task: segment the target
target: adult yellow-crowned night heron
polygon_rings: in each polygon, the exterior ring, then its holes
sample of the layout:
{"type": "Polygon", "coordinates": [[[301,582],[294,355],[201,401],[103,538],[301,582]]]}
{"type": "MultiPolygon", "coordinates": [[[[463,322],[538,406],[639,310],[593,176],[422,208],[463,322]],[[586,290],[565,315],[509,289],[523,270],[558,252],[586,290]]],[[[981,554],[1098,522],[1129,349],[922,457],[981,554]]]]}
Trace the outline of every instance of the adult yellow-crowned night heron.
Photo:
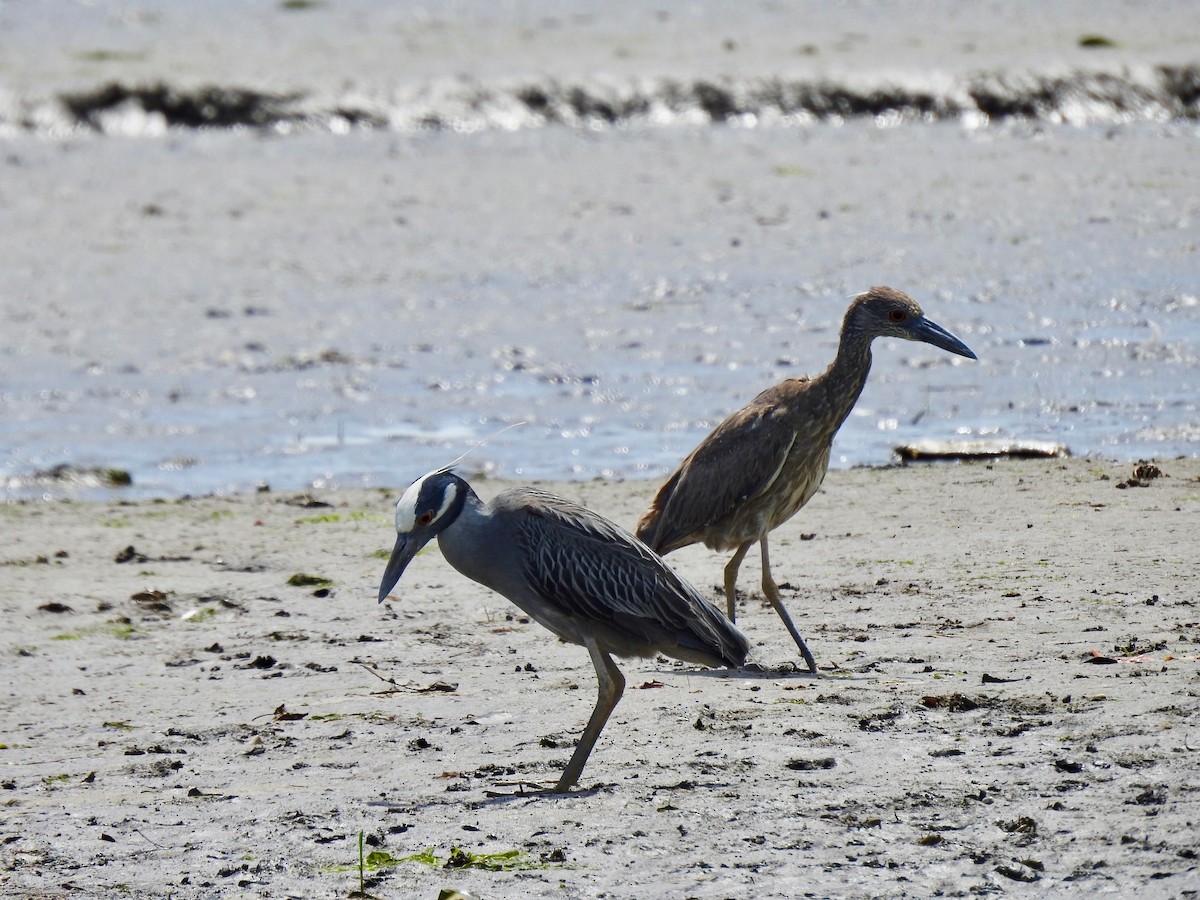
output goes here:
{"type": "Polygon", "coordinates": [[[860,395],[871,367],[871,342],[877,337],[894,337],[924,342],[972,359],[977,357],[963,342],[925,317],[917,301],[890,287],[874,287],[853,299],[845,315],[837,355],[827,371],[815,377],[789,378],[764,391],[717,426],[667,479],[637,525],[637,536],[662,556],[698,541],[717,551],[736,551],[723,572],[728,615],[734,620],[736,579],[743,558],[754,542],[760,542],[763,592],[783,620],[813,673],[817,663],[785,610],[769,570],[768,533],[794,515],[816,493],[828,469],[833,438],[860,395]]]}
{"type": "Polygon", "coordinates": [[[436,535],[446,560],[464,575],[503,595],[563,640],[587,647],[598,677],[598,700],[578,745],[553,792],[567,792],[576,783],[602,729],[621,696],[626,681],[609,655],[649,657],[659,653],[708,666],[742,667],[749,649],[748,640],[724,615],[655,554],[625,530],[583,506],[533,488],[512,488],[499,493],[489,504],[482,501],[464,479],[443,468],[414,481],[397,502],[395,517],[397,540],[378,593],[382,603],[421,547],[436,535]]]}

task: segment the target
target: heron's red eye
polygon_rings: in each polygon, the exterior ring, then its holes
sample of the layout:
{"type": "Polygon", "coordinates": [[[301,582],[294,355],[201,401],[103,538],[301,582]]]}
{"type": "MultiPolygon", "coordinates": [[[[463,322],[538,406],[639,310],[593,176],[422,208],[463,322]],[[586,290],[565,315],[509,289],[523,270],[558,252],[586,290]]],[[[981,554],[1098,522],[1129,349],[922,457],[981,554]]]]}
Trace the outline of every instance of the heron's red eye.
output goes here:
{"type": "Polygon", "coordinates": [[[896,323],[903,322],[906,318],[906,313],[902,310],[898,309],[894,309],[889,312],[888,316],[891,322],[896,323]]]}
{"type": "Polygon", "coordinates": [[[424,525],[429,525],[433,521],[434,517],[433,513],[428,511],[421,514],[418,519],[419,524],[424,525]]]}

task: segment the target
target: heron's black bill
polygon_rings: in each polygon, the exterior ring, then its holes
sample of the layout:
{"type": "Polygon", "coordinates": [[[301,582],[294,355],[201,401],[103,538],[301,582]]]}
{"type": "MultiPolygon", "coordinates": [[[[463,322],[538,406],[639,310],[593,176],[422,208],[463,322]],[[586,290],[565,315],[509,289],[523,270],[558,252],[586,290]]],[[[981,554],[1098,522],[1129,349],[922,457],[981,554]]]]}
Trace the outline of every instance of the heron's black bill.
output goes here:
{"type": "Polygon", "coordinates": [[[917,340],[925,342],[947,351],[974,360],[978,359],[976,355],[965,343],[948,331],[927,318],[922,318],[912,325],[913,337],[917,340]]]}
{"type": "Polygon", "coordinates": [[[415,540],[409,535],[400,534],[398,537],[382,579],[378,597],[379,602],[383,602],[402,576],[407,566],[421,548],[424,542],[415,540]]]}

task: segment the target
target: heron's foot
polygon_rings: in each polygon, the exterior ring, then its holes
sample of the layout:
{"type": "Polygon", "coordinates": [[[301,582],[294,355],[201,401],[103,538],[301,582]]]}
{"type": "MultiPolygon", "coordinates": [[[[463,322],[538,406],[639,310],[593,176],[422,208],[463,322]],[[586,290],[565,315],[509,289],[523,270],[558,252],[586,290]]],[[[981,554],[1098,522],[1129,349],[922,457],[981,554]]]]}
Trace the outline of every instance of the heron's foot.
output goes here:
{"type": "Polygon", "coordinates": [[[780,668],[780,673],[812,675],[820,677],[816,662],[810,653],[804,650],[805,662],[805,666],[801,666],[795,661],[789,661],[783,664],[780,668]]]}
{"type": "Polygon", "coordinates": [[[496,787],[516,789],[510,791],[491,789],[485,791],[486,796],[493,798],[544,797],[565,797],[575,795],[588,795],[596,792],[607,786],[599,784],[586,788],[580,788],[573,785],[563,786],[561,782],[551,785],[546,782],[513,781],[515,782],[498,782],[496,787]]]}
{"type": "Polygon", "coordinates": [[[496,788],[490,788],[484,791],[487,797],[505,797],[538,796],[549,794],[564,793],[570,792],[559,790],[558,784],[552,785],[546,782],[513,781],[509,782],[498,782],[496,788]],[[510,788],[513,790],[501,790],[497,788],[510,788]]]}
{"type": "Polygon", "coordinates": [[[811,670],[806,667],[802,668],[796,661],[789,660],[776,666],[769,666],[754,662],[748,662],[736,671],[771,677],[791,675],[815,675],[820,678],[820,672],[811,670]]]}

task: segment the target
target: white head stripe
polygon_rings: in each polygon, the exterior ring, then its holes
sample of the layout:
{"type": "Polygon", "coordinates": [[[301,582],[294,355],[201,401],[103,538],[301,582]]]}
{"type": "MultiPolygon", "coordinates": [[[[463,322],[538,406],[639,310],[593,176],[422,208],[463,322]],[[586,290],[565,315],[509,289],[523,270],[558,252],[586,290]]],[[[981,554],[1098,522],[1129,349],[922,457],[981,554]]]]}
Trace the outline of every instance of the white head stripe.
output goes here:
{"type": "MultiPolygon", "coordinates": [[[[417,506],[426,481],[431,475],[442,474],[440,470],[421,477],[408,488],[397,502],[395,516],[396,530],[398,534],[411,533],[417,525],[417,506]]],[[[458,491],[458,485],[450,482],[443,494],[441,504],[432,521],[438,521],[455,501],[458,491]]]]}
{"type": "Polygon", "coordinates": [[[416,520],[416,504],[425,476],[412,484],[404,493],[397,502],[395,516],[395,526],[398,534],[409,533],[415,528],[416,520]]]}
{"type": "Polygon", "coordinates": [[[434,517],[434,521],[439,520],[442,516],[450,507],[453,503],[458,493],[458,485],[455,483],[450,483],[444,495],[442,504],[434,517]]]}

